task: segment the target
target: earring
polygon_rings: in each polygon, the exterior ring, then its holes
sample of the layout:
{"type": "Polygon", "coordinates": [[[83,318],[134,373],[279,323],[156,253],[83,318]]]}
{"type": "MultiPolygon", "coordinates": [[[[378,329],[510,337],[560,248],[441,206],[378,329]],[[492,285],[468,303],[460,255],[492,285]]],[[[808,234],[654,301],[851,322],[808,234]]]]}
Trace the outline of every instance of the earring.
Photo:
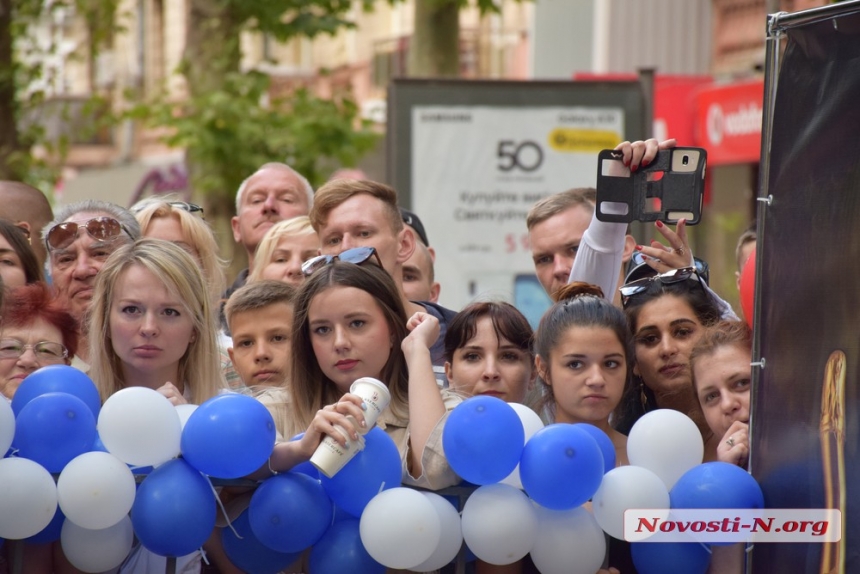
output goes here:
{"type": "Polygon", "coordinates": [[[639,386],[640,388],[640,401],[643,411],[648,411],[648,403],[647,396],[644,389],[645,388],[644,383],[640,380],[639,386]]]}

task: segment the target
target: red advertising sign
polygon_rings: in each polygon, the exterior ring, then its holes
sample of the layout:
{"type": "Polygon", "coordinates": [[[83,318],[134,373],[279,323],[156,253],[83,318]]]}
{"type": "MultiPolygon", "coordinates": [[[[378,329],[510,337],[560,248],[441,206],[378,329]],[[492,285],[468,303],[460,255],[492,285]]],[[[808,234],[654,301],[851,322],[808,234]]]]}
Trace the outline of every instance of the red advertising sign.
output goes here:
{"type": "Polygon", "coordinates": [[[760,155],[763,95],[763,81],[755,80],[750,82],[729,84],[724,86],[718,85],[700,90],[696,97],[695,145],[707,149],[709,165],[721,165],[737,163],[758,163],[760,155]]]}

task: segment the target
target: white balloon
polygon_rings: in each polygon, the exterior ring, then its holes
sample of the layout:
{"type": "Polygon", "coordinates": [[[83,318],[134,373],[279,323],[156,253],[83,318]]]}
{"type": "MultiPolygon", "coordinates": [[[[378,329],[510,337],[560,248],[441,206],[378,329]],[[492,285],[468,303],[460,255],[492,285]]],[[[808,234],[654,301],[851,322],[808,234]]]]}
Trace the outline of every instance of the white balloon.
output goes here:
{"type": "Polygon", "coordinates": [[[693,467],[702,463],[704,451],[704,446],[700,431],[694,422],[683,413],[670,409],[659,409],[645,414],[635,423],[628,436],[627,448],[628,458],[631,465],[647,468],[659,476],[669,490],[684,473],[693,467]]]}
{"type": "Polygon", "coordinates": [[[119,391],[107,399],[101,409],[98,420],[98,429],[99,435],[106,449],[122,461],[133,466],[156,466],[177,456],[180,452],[181,423],[175,409],[168,399],[156,391],[145,387],[129,387],[119,391]]]}
{"type": "MultiPolygon", "coordinates": [[[[669,492],[662,480],[656,474],[645,468],[633,466],[622,466],[614,469],[605,474],[599,488],[592,499],[592,508],[596,521],[607,534],[621,540],[625,539],[624,534],[624,512],[629,509],[655,509],[655,516],[668,517],[670,504],[669,492]]],[[[648,537],[643,535],[642,540],[648,537]]]]}
{"type": "Polygon", "coordinates": [[[11,407],[11,403],[3,397],[0,397],[0,457],[4,457],[11,445],[14,437],[15,429],[15,416],[11,407]]]}
{"type": "Polygon", "coordinates": [[[437,494],[430,492],[423,491],[421,492],[433,505],[440,519],[441,529],[441,534],[439,543],[431,556],[422,563],[411,569],[417,572],[428,572],[437,570],[449,563],[457,556],[462,545],[463,538],[462,536],[459,512],[449,501],[437,494]]]}
{"type": "Polygon", "coordinates": [[[43,467],[32,460],[21,458],[5,458],[0,461],[0,513],[0,538],[9,539],[24,539],[39,533],[51,522],[57,510],[57,489],[51,474],[43,467]]]}
{"type": "Polygon", "coordinates": [[[589,512],[582,507],[559,511],[535,505],[538,518],[537,536],[531,554],[532,560],[541,574],[595,574],[603,563],[606,551],[606,540],[602,530],[589,512]]]}
{"type": "Polygon", "coordinates": [[[120,565],[127,557],[132,547],[133,541],[133,527],[129,517],[125,516],[116,524],[106,529],[94,530],[86,529],[67,520],[63,524],[60,541],[65,556],[74,567],[85,572],[93,573],[104,572],[120,565]]]}
{"type": "Polygon", "coordinates": [[[181,428],[183,431],[187,422],[192,413],[198,408],[198,405],[190,404],[181,404],[174,406],[180,420],[181,428]]]}
{"type": "Polygon", "coordinates": [[[433,504],[419,492],[408,488],[399,487],[383,491],[370,500],[363,512],[360,521],[360,537],[365,548],[374,560],[389,568],[402,569],[412,569],[430,558],[439,544],[441,536],[441,521],[433,504]]]}
{"type": "MultiPolygon", "coordinates": [[[[524,444],[538,431],[542,429],[545,425],[537,413],[527,406],[519,403],[508,403],[515,411],[519,417],[525,431],[524,444]]],[[[506,484],[522,490],[523,486],[520,478],[519,463],[507,477],[500,481],[502,484],[506,484]]]]}
{"type": "Polygon", "coordinates": [[[119,522],[131,509],[136,492],[135,478],[127,465],[111,454],[97,451],[83,454],[70,461],[61,473],[57,482],[58,499],[60,507],[67,520],[87,529],[98,530],[107,528],[119,522]]]}
{"type": "Polygon", "coordinates": [[[519,417],[523,425],[525,433],[525,442],[545,426],[539,415],[529,407],[525,405],[517,403],[509,403],[509,406],[513,408],[519,417]]]}
{"type": "Polygon", "coordinates": [[[534,505],[523,492],[511,486],[502,484],[493,484],[480,487],[471,494],[463,508],[461,521],[464,540],[476,557],[491,564],[500,565],[510,564],[521,559],[532,549],[535,539],[538,520],[534,505]]]}

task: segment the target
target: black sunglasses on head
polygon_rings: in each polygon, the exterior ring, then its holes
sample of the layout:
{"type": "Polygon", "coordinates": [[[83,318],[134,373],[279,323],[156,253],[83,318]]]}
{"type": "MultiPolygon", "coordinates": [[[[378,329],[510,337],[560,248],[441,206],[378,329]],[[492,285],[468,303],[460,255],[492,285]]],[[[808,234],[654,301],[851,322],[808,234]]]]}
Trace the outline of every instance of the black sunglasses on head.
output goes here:
{"type": "Polygon", "coordinates": [[[320,255],[305,261],[302,265],[302,273],[307,276],[324,267],[331,264],[335,261],[340,261],[353,264],[360,265],[366,262],[375,256],[377,264],[382,267],[381,260],[375,248],[371,247],[359,247],[345,250],[337,255],[320,255]]]}
{"type": "MultiPolygon", "coordinates": [[[[168,201],[166,205],[197,215],[204,216],[204,209],[199,205],[192,203],[181,201],[168,201]]],[[[140,202],[130,209],[131,213],[138,214],[152,204],[144,201],[140,202]]]]}
{"type": "MultiPolygon", "coordinates": [[[[626,283],[631,283],[635,280],[650,277],[656,275],[656,271],[647,264],[645,260],[645,256],[639,251],[634,251],[629,262],[625,279],[626,283]]],[[[709,266],[706,261],[697,257],[693,257],[693,264],[700,278],[709,284],[709,266]]]]}
{"type": "Polygon", "coordinates": [[[674,269],[663,273],[635,280],[624,285],[619,289],[622,297],[622,306],[626,308],[631,298],[646,291],[654,281],[658,281],[663,284],[669,284],[680,283],[691,279],[695,280],[705,291],[705,281],[700,277],[699,273],[695,267],[686,267],[684,268],[674,269]]]}

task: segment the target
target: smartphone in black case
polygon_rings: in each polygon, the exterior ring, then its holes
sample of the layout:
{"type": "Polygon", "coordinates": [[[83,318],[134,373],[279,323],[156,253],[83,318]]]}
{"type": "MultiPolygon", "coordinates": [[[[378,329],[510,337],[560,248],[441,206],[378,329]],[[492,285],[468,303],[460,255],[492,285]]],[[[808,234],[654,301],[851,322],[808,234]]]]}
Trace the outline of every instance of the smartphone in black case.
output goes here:
{"type": "Polygon", "coordinates": [[[684,218],[689,226],[700,222],[704,193],[707,152],[703,148],[679,147],[659,151],[653,163],[634,172],[622,164],[622,154],[614,150],[602,150],[598,156],[597,195],[597,218],[602,221],[626,223],[634,221],[661,221],[673,224],[684,218]]]}

